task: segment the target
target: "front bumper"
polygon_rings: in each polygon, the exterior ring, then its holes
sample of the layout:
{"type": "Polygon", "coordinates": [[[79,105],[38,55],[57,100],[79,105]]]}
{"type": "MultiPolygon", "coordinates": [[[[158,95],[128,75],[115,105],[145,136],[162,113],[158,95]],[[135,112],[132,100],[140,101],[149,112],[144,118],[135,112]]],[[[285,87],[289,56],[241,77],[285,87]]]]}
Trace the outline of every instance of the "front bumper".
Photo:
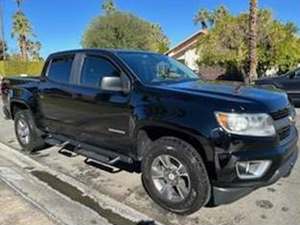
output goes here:
{"type": "Polygon", "coordinates": [[[250,193],[256,189],[260,187],[267,186],[272,184],[279,180],[280,178],[289,176],[295,164],[298,157],[298,150],[296,147],[296,149],[293,153],[275,172],[269,179],[269,180],[263,183],[255,185],[251,187],[232,187],[234,188],[226,187],[220,187],[214,186],[212,192],[213,190],[213,204],[216,205],[225,204],[233,202],[237,200],[250,193]]]}
{"type": "Polygon", "coordinates": [[[216,174],[215,178],[212,182],[212,197],[211,201],[212,205],[217,205],[230,203],[248,194],[254,190],[261,187],[267,186],[274,183],[282,177],[285,177],[289,175],[298,157],[298,146],[297,148],[298,134],[296,128],[292,125],[290,134],[284,141],[280,142],[265,140],[231,140],[228,149],[216,148],[215,161],[216,174]],[[251,160],[268,160],[272,161],[271,167],[268,170],[261,178],[245,180],[238,178],[235,167],[237,161],[249,161],[251,160]],[[236,151],[229,151],[233,149],[236,151]]]}

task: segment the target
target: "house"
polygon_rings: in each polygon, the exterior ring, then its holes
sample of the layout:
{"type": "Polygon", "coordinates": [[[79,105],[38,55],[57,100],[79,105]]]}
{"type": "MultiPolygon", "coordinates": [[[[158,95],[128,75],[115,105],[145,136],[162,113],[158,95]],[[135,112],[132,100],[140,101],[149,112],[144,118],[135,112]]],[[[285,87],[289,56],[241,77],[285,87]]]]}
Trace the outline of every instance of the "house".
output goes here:
{"type": "Polygon", "coordinates": [[[197,43],[200,36],[206,34],[207,31],[203,30],[201,30],[197,32],[188,37],[181,42],[176,45],[166,52],[165,54],[176,59],[189,67],[193,70],[199,73],[199,69],[197,63],[198,58],[199,60],[199,56],[197,53],[197,43]]]}
{"type": "Polygon", "coordinates": [[[201,73],[201,77],[207,80],[209,80],[224,79],[225,69],[218,66],[211,67],[209,66],[205,66],[199,67],[197,63],[200,57],[201,53],[197,52],[197,46],[199,38],[203,35],[207,34],[208,30],[201,30],[197,32],[188,37],[181,42],[176,45],[166,52],[165,54],[183,63],[200,75],[201,73]]]}

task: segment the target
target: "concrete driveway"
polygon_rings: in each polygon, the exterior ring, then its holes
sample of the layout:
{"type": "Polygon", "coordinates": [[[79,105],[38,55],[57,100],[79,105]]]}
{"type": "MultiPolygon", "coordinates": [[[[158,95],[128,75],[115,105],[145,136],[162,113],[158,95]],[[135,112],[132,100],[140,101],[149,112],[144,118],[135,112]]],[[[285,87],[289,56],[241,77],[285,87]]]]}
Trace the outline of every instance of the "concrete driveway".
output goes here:
{"type": "MultiPolygon", "coordinates": [[[[120,204],[120,208],[126,207],[141,214],[136,214],[136,216],[146,216],[149,220],[153,219],[158,222],[164,224],[176,225],[219,224],[227,225],[240,224],[267,224],[294,225],[300,223],[300,170],[299,161],[290,177],[281,179],[275,184],[271,186],[257,190],[248,196],[230,205],[225,205],[214,208],[203,208],[198,212],[188,217],[178,216],[168,212],[156,205],[146,194],[141,184],[140,175],[123,171],[108,171],[90,166],[84,163],[84,157],[79,156],[75,157],[67,157],[59,153],[57,147],[52,147],[42,151],[28,156],[32,160],[66,177],[77,181],[81,185],[96,195],[106,196],[120,204]]],[[[0,142],[19,151],[20,147],[17,143],[13,130],[13,122],[4,120],[0,115],[0,142]]],[[[54,184],[58,182],[50,177],[46,177],[40,174],[35,174],[37,178],[47,183],[48,187],[61,192],[73,201],[72,194],[62,191],[69,188],[62,188],[54,184]]],[[[300,118],[298,115],[297,119],[300,125],[300,118]]],[[[69,185],[66,181],[64,185],[69,185]]],[[[85,204],[80,202],[78,204],[85,204]]],[[[4,206],[0,205],[0,208],[4,206]]],[[[70,210],[65,213],[72,211],[70,210]]]]}

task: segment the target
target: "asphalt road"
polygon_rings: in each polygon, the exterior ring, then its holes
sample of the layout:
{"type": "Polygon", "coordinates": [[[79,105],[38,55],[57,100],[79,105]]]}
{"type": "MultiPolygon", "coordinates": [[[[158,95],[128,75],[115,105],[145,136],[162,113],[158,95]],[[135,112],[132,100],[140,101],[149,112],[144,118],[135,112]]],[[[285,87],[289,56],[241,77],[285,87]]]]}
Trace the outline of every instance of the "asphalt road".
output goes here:
{"type": "MultiPolygon", "coordinates": [[[[178,216],[168,212],[157,205],[148,197],[143,188],[141,182],[140,175],[123,171],[108,172],[85,164],[83,157],[79,156],[70,158],[58,153],[57,147],[52,147],[35,154],[26,156],[35,162],[48,168],[47,171],[53,171],[64,176],[64,183],[62,184],[53,177],[46,174],[33,174],[39,179],[47,183],[47,187],[59,192],[71,201],[77,201],[75,205],[91,206],[91,202],[86,199],[77,200],[79,199],[74,197],[74,190],[70,186],[74,187],[79,186],[86,189],[87,194],[91,193],[95,196],[99,197],[98,202],[107,197],[105,204],[111,205],[115,205],[114,211],[118,211],[120,216],[130,217],[125,215],[129,210],[135,219],[145,220],[145,217],[149,221],[152,219],[163,224],[178,225],[195,225],[199,224],[203,225],[208,224],[221,225],[246,224],[295,225],[300,223],[300,166],[298,161],[290,177],[281,179],[274,185],[260,189],[240,200],[234,203],[213,208],[203,208],[198,212],[188,217],[178,216]],[[75,179],[76,183],[72,183],[75,179]]],[[[16,140],[13,129],[13,122],[4,120],[2,114],[0,117],[0,142],[15,149],[20,153],[20,148],[16,140]]],[[[72,213],[72,207],[71,208],[60,213],[72,213]]],[[[93,211],[102,210],[95,207],[88,207],[93,211]]],[[[100,215],[105,218],[112,216],[104,214],[100,215]]],[[[300,125],[300,116],[296,117],[300,125]]],[[[1,153],[0,155],[0,167],[1,165],[1,153]]],[[[0,208],[3,207],[0,200],[0,208]]]]}

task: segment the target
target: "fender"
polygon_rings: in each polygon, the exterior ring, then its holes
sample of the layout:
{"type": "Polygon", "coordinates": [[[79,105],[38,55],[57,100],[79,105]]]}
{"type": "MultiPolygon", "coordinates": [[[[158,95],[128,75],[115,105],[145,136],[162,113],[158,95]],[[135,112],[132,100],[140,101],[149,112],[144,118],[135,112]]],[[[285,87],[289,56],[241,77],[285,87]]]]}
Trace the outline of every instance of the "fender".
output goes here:
{"type": "Polygon", "coordinates": [[[154,130],[160,132],[164,132],[164,136],[174,136],[187,138],[194,142],[196,142],[200,145],[201,149],[198,148],[197,150],[200,151],[201,155],[205,157],[204,160],[208,161],[213,162],[214,158],[212,147],[208,139],[198,132],[194,130],[189,130],[185,128],[176,126],[169,124],[162,123],[150,121],[143,121],[138,124],[135,129],[133,133],[138,147],[137,152],[137,156],[140,160],[144,152],[145,148],[139,149],[141,145],[147,147],[151,141],[151,133],[149,136],[149,131],[154,130]],[[146,138],[147,139],[142,141],[138,139],[142,139],[146,138]],[[201,154],[204,153],[204,155],[201,154]]]}
{"type": "MultiPolygon", "coordinates": [[[[36,100],[33,93],[29,91],[24,88],[16,88],[16,87],[10,90],[10,101],[9,99],[10,105],[10,113],[12,114],[13,112],[13,105],[17,103],[17,104],[21,104],[25,106],[25,107],[29,109],[34,113],[38,112],[37,111],[36,100]]],[[[14,115],[10,115],[12,116],[14,115]]]]}

